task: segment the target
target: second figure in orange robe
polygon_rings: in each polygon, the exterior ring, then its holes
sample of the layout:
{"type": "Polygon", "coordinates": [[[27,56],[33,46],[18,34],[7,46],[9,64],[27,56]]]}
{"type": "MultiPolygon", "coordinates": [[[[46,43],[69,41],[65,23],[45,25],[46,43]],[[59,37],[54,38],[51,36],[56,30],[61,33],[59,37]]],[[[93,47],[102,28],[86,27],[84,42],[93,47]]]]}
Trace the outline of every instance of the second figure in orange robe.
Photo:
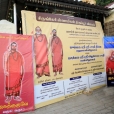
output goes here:
{"type": "Polygon", "coordinates": [[[50,46],[51,45],[52,60],[53,68],[53,72],[55,73],[54,76],[58,75],[57,74],[58,71],[60,75],[64,74],[62,72],[62,67],[63,53],[63,48],[61,40],[57,35],[57,33],[56,29],[53,29],[52,32],[52,36],[50,44],[51,42],[50,46]]]}

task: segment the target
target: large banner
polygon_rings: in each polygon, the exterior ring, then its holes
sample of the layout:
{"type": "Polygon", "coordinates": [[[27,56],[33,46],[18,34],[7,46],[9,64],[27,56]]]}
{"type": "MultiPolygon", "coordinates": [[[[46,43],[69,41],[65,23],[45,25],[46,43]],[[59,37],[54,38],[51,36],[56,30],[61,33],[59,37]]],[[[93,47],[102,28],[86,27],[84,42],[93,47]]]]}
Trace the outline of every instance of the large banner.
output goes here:
{"type": "Polygon", "coordinates": [[[34,67],[34,80],[35,102],[35,107],[38,108],[55,102],[83,93],[81,92],[87,88],[89,88],[94,89],[102,86],[106,84],[106,79],[104,59],[103,33],[102,28],[100,22],[97,22],[90,20],[79,18],[60,15],[57,15],[45,13],[39,13],[26,11],[22,11],[22,16],[23,34],[29,35],[33,35],[34,67]]]}
{"type": "Polygon", "coordinates": [[[114,86],[114,37],[104,37],[104,41],[105,55],[106,66],[107,80],[107,86],[114,86]]]}
{"type": "Polygon", "coordinates": [[[31,36],[16,35],[6,34],[0,34],[0,88],[0,114],[6,114],[13,113],[11,114],[22,112],[29,111],[34,109],[34,93],[33,74],[32,49],[32,41],[31,36]]]}

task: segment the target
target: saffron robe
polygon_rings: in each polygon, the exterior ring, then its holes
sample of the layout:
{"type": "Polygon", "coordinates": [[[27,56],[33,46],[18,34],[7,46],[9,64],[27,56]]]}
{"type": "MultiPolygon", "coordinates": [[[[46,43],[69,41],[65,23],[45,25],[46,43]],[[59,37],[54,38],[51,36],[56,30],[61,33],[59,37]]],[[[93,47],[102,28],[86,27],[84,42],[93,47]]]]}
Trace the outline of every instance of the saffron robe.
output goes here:
{"type": "Polygon", "coordinates": [[[22,70],[23,64],[23,60],[22,56],[19,52],[15,51],[17,52],[11,52],[8,57],[6,63],[6,67],[7,71],[9,74],[10,75],[6,76],[6,88],[5,95],[8,96],[18,96],[20,95],[21,85],[22,80],[23,76],[23,72],[22,70]]]}
{"type": "Polygon", "coordinates": [[[111,61],[110,58],[109,58],[106,65],[106,70],[108,73],[108,69],[111,69],[111,71],[114,71],[114,61],[111,61]]]}
{"type": "Polygon", "coordinates": [[[52,57],[53,71],[54,72],[62,72],[62,66],[63,52],[62,43],[59,37],[56,37],[52,39],[51,43],[52,55],[53,53],[52,57]]]}
{"type": "Polygon", "coordinates": [[[34,47],[35,55],[36,69],[36,74],[41,77],[42,75],[49,76],[50,75],[49,66],[48,55],[48,51],[47,44],[48,44],[46,36],[43,34],[42,34],[39,36],[35,35],[34,47]]]}

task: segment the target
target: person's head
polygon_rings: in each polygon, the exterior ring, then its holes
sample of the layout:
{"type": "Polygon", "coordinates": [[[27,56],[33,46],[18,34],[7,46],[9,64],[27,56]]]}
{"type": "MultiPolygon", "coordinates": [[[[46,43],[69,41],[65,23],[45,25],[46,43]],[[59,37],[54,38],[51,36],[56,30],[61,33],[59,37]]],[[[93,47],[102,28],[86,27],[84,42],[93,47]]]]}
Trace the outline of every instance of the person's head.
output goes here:
{"type": "Polygon", "coordinates": [[[17,50],[17,44],[14,42],[12,42],[11,45],[11,51],[15,51],[14,52],[17,50]]]}
{"type": "Polygon", "coordinates": [[[53,28],[52,33],[54,37],[57,36],[57,32],[55,28],[54,30],[53,28]]]}
{"type": "Polygon", "coordinates": [[[42,32],[41,28],[38,26],[35,28],[36,34],[40,35],[42,32]]]}

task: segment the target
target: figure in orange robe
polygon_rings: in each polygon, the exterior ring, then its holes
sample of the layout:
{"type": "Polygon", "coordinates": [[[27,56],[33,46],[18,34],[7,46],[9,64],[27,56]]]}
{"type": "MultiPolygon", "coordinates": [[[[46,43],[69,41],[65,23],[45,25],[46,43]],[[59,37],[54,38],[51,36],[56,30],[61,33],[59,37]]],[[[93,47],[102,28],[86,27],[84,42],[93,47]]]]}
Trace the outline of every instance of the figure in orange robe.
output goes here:
{"type": "Polygon", "coordinates": [[[22,100],[20,96],[21,89],[21,85],[24,72],[23,59],[22,55],[17,51],[17,44],[14,42],[12,42],[11,45],[11,50],[6,52],[4,55],[4,72],[6,77],[5,88],[5,94],[6,98],[5,102],[7,103],[11,101],[12,99],[13,96],[13,99],[17,101],[21,101],[22,100]]]}
{"type": "Polygon", "coordinates": [[[38,77],[38,78],[44,75],[46,76],[50,76],[49,66],[48,55],[48,44],[47,40],[46,35],[42,34],[41,28],[40,27],[36,27],[35,32],[36,30],[36,34],[34,36],[34,50],[35,56],[36,70],[36,74],[38,77]]]}
{"type": "Polygon", "coordinates": [[[108,59],[106,66],[106,69],[107,73],[111,75],[112,74],[114,74],[114,50],[111,54],[111,55],[108,59]]]}
{"type": "Polygon", "coordinates": [[[52,58],[53,70],[54,74],[55,72],[54,76],[58,75],[57,74],[57,72],[60,72],[58,73],[62,75],[63,74],[62,71],[62,64],[63,54],[63,50],[62,43],[60,39],[57,35],[57,32],[54,28],[52,31],[51,45],[52,58]]]}

